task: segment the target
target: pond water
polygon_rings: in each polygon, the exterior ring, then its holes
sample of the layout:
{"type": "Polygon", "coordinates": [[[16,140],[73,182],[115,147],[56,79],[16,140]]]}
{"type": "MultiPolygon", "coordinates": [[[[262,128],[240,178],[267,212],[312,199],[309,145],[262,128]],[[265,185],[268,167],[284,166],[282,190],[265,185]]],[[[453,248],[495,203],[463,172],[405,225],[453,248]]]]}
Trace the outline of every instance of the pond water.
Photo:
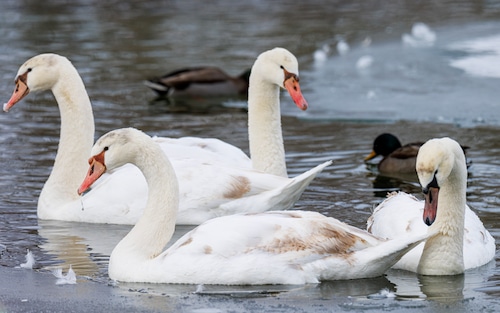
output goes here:
{"type": "MultiPolygon", "coordinates": [[[[380,176],[362,162],[377,134],[391,131],[404,142],[421,141],[436,137],[449,136],[470,147],[467,155],[470,160],[467,199],[497,241],[500,237],[500,206],[497,194],[500,180],[499,142],[500,108],[498,85],[500,81],[500,4],[494,1],[401,1],[389,4],[385,1],[237,1],[216,0],[201,4],[194,1],[140,1],[73,1],[71,5],[63,1],[6,1],[0,3],[0,94],[4,102],[11,96],[18,67],[30,57],[43,52],[54,52],[68,57],[79,70],[93,103],[97,136],[117,127],[131,126],[139,128],[152,135],[216,137],[234,144],[248,152],[245,99],[180,99],[168,101],[155,99],[155,94],[142,84],[143,80],[184,66],[215,65],[234,75],[251,66],[258,53],[277,46],[286,47],[299,58],[302,90],[311,107],[305,112],[297,111],[287,94],[282,95],[283,126],[289,175],[294,176],[331,158],[334,162],[318,176],[296,204],[296,209],[315,210],[363,229],[374,206],[381,202],[388,191],[401,190],[420,196],[421,187],[410,179],[380,176]],[[415,23],[423,23],[423,37],[410,36],[415,23]],[[347,42],[349,49],[337,50],[338,42],[347,42]]],[[[30,95],[7,114],[0,114],[1,175],[0,192],[0,266],[13,268],[23,262],[27,248],[33,252],[37,260],[36,271],[42,273],[54,268],[72,266],[81,281],[89,280],[108,285],[107,264],[110,251],[131,227],[115,225],[98,225],[38,220],[36,214],[37,197],[53,165],[59,134],[59,111],[50,92],[30,95]]],[[[441,308],[443,302],[460,310],[500,310],[499,256],[493,263],[459,277],[427,279],[409,273],[391,271],[383,278],[356,281],[324,283],[318,286],[294,287],[261,287],[288,304],[281,307],[272,302],[274,311],[314,311],[304,300],[321,300],[341,311],[395,309],[417,310],[441,308]],[[395,298],[379,300],[373,296],[385,288],[394,293],[395,298]]],[[[177,295],[191,300],[195,286],[119,284],[120,290],[140,290],[150,295],[177,295]]],[[[235,296],[220,302],[219,307],[231,307],[233,311],[266,311],[269,302],[247,307],[236,305],[235,296]]],[[[207,288],[210,292],[228,294],[248,289],[207,288]]],[[[179,227],[177,237],[190,228],[179,227]]],[[[147,303],[144,308],[155,309],[155,303],[147,303]]]]}

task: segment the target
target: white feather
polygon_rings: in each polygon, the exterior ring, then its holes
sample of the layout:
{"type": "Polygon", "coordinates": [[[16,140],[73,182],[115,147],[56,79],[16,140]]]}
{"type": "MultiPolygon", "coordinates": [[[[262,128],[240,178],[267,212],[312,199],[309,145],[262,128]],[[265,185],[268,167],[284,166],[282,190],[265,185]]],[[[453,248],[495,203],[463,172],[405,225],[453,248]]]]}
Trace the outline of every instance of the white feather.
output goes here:
{"type": "Polygon", "coordinates": [[[34,257],[32,253],[29,249],[27,249],[27,253],[25,259],[26,257],[26,261],[25,263],[21,263],[20,266],[22,268],[28,269],[32,269],[36,262],[34,257]]]}
{"type": "Polygon", "coordinates": [[[65,276],[62,272],[62,268],[58,268],[53,270],[53,275],[57,278],[56,285],[72,284],[76,284],[76,275],[72,268],[71,264],[68,271],[65,276]]]}

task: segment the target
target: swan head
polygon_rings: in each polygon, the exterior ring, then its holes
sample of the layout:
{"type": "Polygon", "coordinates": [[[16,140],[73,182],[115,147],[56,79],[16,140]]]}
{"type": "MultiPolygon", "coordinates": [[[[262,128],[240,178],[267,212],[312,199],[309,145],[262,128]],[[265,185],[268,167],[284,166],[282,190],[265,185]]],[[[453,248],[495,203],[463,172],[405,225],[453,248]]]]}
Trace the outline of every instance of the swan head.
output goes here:
{"type": "Polygon", "coordinates": [[[460,145],[452,139],[448,138],[430,139],[420,147],[417,157],[416,164],[416,170],[425,198],[424,211],[423,218],[425,223],[429,226],[433,224],[436,218],[438,206],[438,198],[440,190],[444,186],[449,186],[458,183],[456,175],[466,175],[466,166],[464,153],[460,145]]]}
{"type": "Polygon", "coordinates": [[[83,183],[78,189],[78,194],[82,194],[90,188],[92,184],[104,174],[128,163],[134,162],[135,158],[142,156],[141,147],[136,143],[152,139],[143,132],[133,128],[123,128],[109,132],[98,139],[91,150],[91,156],[88,161],[89,163],[89,169],[83,183]]]}
{"type": "Polygon", "coordinates": [[[36,91],[40,91],[52,89],[54,85],[58,82],[60,76],[59,67],[62,64],[70,64],[70,61],[66,58],[56,54],[47,53],[38,55],[25,62],[18,70],[15,81],[16,87],[11,97],[8,102],[4,104],[3,109],[6,112],[13,106],[31,92],[36,91]]]}
{"type": "Polygon", "coordinates": [[[287,50],[283,48],[274,48],[260,54],[252,67],[250,77],[250,86],[252,83],[252,78],[265,82],[269,84],[276,85],[288,91],[291,97],[299,109],[306,110],[308,105],[301,92],[299,82],[299,77],[298,62],[295,56],[287,50]]]}

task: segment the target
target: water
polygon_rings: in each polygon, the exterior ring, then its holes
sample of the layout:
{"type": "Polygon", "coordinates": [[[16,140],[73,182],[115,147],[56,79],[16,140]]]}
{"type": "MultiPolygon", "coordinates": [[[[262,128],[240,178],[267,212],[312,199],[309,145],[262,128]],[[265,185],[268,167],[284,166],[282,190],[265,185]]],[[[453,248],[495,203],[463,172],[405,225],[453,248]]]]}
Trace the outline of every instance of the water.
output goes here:
{"type": "MultiPolygon", "coordinates": [[[[56,52],[71,59],[82,76],[94,106],[97,136],[117,127],[130,126],[142,129],[152,135],[219,137],[248,151],[245,106],[244,99],[201,99],[171,103],[155,100],[155,94],[142,85],[142,80],[188,65],[216,65],[235,75],[251,65],[260,52],[276,46],[286,47],[299,58],[302,90],[310,105],[307,112],[297,111],[286,94],[282,96],[283,127],[290,175],[294,176],[328,159],[335,160],[311,185],[297,204],[296,209],[315,210],[363,229],[374,205],[381,202],[387,191],[400,190],[420,195],[419,183],[406,179],[383,177],[365,167],[362,161],[377,134],[390,131],[406,142],[448,135],[471,147],[467,200],[496,239],[500,238],[500,206],[497,194],[500,170],[498,134],[500,129],[500,111],[498,107],[500,5],[493,1],[449,1],[431,2],[403,1],[387,5],[385,1],[311,1],[296,3],[281,1],[213,1],[202,5],[192,1],[166,2],[82,1],[67,5],[62,2],[3,1],[0,5],[0,94],[4,102],[10,97],[17,68],[29,57],[44,52],[56,52]],[[402,38],[418,22],[424,22],[436,36],[435,41],[414,45],[404,44],[402,38]],[[342,39],[351,47],[344,56],[337,53],[336,45],[342,39]],[[357,65],[363,56],[371,65],[357,65]],[[321,53],[322,47],[328,47],[330,51],[321,53]]],[[[0,190],[0,263],[4,267],[14,267],[23,262],[28,248],[36,255],[38,272],[45,272],[56,267],[73,267],[81,282],[90,279],[106,286],[108,254],[130,227],[113,225],[97,225],[37,220],[36,205],[39,192],[51,169],[59,137],[59,113],[51,94],[30,94],[8,114],[0,114],[1,175],[0,190]]],[[[497,258],[492,264],[457,277],[438,278],[430,281],[410,273],[390,271],[386,277],[357,281],[324,283],[318,286],[260,288],[272,294],[276,311],[311,310],[306,301],[330,300],[329,304],[340,310],[434,309],[443,303],[459,310],[481,310],[483,302],[499,310],[500,287],[497,258]],[[386,287],[396,298],[377,299],[377,294],[386,287]]],[[[193,300],[194,286],[120,284],[120,290],[140,291],[152,295],[178,295],[193,300]]],[[[208,292],[234,294],[220,306],[231,306],[238,312],[238,301],[249,288],[208,288],[208,292]]],[[[245,307],[246,311],[267,309],[265,302],[245,307]]],[[[175,235],[189,230],[183,226],[175,235]]],[[[147,308],[155,308],[155,304],[147,302],[147,308]]]]}

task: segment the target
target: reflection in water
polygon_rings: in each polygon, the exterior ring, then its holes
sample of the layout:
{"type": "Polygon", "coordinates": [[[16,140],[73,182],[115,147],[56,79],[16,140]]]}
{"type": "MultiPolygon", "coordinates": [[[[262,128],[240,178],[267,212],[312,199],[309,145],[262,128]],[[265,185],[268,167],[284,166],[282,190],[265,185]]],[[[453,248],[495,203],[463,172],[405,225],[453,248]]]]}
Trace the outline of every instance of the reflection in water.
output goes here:
{"type": "Polygon", "coordinates": [[[157,98],[149,102],[150,106],[155,106],[155,110],[162,113],[173,113],[177,114],[181,113],[192,114],[209,114],[232,113],[247,113],[246,103],[242,100],[238,101],[224,97],[177,97],[175,98],[157,98]]]}
{"type": "MultiPolygon", "coordinates": [[[[58,267],[68,268],[71,265],[76,274],[91,277],[98,279],[107,276],[107,267],[109,256],[114,248],[118,243],[128,232],[133,227],[129,225],[105,224],[79,223],[73,222],[42,220],[38,220],[39,227],[38,234],[44,241],[40,248],[51,256],[55,261],[48,262],[45,268],[58,267]]],[[[178,225],[170,243],[173,243],[195,226],[178,225]]]]}
{"type": "Polygon", "coordinates": [[[330,281],[319,284],[316,288],[319,289],[319,293],[323,299],[330,299],[336,296],[347,297],[365,297],[368,295],[372,295],[377,293],[384,289],[391,291],[394,291],[394,284],[389,281],[386,277],[378,277],[370,279],[351,280],[345,281],[330,281]]]}
{"type": "Polygon", "coordinates": [[[390,176],[378,174],[373,178],[372,182],[374,190],[374,196],[376,197],[385,198],[389,192],[396,191],[402,191],[406,192],[410,194],[417,195],[421,193],[421,189],[420,185],[417,180],[411,180],[417,177],[410,176],[398,175],[390,176]]]}
{"type": "Polygon", "coordinates": [[[444,303],[453,303],[464,298],[463,294],[465,282],[465,275],[439,276],[426,276],[420,275],[418,278],[421,288],[422,292],[426,295],[427,299],[432,300],[438,301],[444,303]]]}
{"type": "Polygon", "coordinates": [[[106,275],[107,271],[102,273],[106,267],[107,261],[111,251],[121,238],[120,235],[125,236],[127,229],[121,231],[115,227],[107,227],[108,225],[77,223],[55,221],[39,220],[38,223],[39,227],[38,232],[39,236],[43,238],[44,242],[40,247],[42,250],[53,258],[55,264],[47,264],[46,268],[51,269],[51,268],[62,267],[66,270],[71,265],[73,269],[78,276],[83,276],[96,277],[100,275],[106,275]]]}
{"type": "Polygon", "coordinates": [[[468,270],[462,275],[438,276],[427,276],[401,270],[392,270],[388,271],[386,277],[395,287],[397,297],[404,299],[413,299],[418,298],[432,300],[446,304],[455,303],[463,299],[470,299],[479,295],[480,291],[478,289],[491,279],[495,268],[495,262],[491,262],[479,268],[468,270]]]}

